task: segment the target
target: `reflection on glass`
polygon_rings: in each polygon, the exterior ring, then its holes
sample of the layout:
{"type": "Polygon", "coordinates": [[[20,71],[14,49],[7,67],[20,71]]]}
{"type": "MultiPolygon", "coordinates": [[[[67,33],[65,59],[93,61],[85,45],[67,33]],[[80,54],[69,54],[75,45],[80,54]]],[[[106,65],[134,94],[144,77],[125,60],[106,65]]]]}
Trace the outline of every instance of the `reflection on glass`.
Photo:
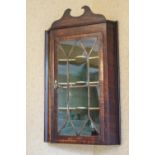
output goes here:
{"type": "Polygon", "coordinates": [[[57,55],[58,69],[57,73],[58,83],[57,93],[58,111],[58,134],[60,135],[77,136],[75,135],[86,136],[95,136],[99,134],[99,87],[99,42],[97,37],[87,37],[83,39],[79,39],[63,41],[59,42],[57,49],[57,55]]]}

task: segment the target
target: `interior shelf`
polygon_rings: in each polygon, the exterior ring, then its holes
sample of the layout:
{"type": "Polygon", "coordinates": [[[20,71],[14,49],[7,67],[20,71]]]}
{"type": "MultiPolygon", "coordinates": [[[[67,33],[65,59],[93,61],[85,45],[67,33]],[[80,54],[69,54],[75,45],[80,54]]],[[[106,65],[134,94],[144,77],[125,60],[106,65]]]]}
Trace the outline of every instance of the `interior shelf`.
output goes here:
{"type": "MultiPolygon", "coordinates": [[[[81,58],[85,59],[86,58],[82,56],[78,56],[74,59],[58,59],[59,62],[63,62],[72,61],[77,61],[75,60],[79,58],[83,59],[81,58]]],[[[91,60],[95,59],[99,59],[99,56],[92,56],[94,57],[90,57],[87,59],[91,60]]]]}
{"type": "MultiPolygon", "coordinates": [[[[71,110],[89,110],[87,109],[92,110],[99,110],[99,107],[88,107],[90,108],[86,107],[69,107],[68,109],[71,110]]],[[[58,110],[67,110],[67,108],[68,107],[58,107],[58,110]]]]}
{"type": "Polygon", "coordinates": [[[67,87],[69,84],[69,87],[74,88],[83,87],[87,87],[88,85],[91,86],[98,86],[99,82],[99,81],[88,82],[84,81],[79,81],[75,82],[68,82],[70,83],[64,82],[58,82],[58,87],[68,88],[67,87]]]}

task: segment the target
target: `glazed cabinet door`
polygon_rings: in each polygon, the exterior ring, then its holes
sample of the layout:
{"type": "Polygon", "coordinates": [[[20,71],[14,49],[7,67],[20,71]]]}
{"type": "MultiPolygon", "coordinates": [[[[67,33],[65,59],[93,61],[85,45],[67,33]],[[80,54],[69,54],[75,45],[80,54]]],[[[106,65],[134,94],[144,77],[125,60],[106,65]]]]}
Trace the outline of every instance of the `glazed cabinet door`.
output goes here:
{"type": "Polygon", "coordinates": [[[55,142],[78,143],[89,143],[95,144],[100,143],[103,139],[103,124],[104,119],[103,114],[104,114],[103,103],[104,100],[103,95],[103,82],[104,84],[103,75],[103,23],[101,31],[95,31],[102,25],[100,24],[98,25],[88,26],[86,31],[84,26],[80,28],[70,28],[66,31],[65,29],[56,30],[51,33],[50,36],[51,41],[49,46],[50,50],[51,61],[49,65],[51,69],[49,72],[51,72],[50,81],[51,92],[48,93],[53,94],[51,99],[49,99],[52,110],[51,108],[52,117],[50,121],[52,121],[51,126],[51,141],[55,142]]]}

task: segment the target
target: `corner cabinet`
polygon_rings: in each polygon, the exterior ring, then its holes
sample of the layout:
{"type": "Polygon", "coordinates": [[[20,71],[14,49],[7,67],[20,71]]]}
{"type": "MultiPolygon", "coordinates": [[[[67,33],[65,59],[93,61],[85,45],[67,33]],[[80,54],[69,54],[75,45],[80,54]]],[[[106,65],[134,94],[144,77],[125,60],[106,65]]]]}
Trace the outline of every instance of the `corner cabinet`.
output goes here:
{"type": "Polygon", "coordinates": [[[120,144],[119,121],[119,94],[118,57],[117,34],[117,22],[106,20],[104,16],[102,15],[92,13],[92,12],[88,6],[83,6],[84,14],[78,17],[74,17],[70,15],[70,9],[67,9],[61,19],[54,22],[49,30],[45,32],[45,92],[44,127],[44,142],[59,143],[86,144],[114,145],[120,144]]]}

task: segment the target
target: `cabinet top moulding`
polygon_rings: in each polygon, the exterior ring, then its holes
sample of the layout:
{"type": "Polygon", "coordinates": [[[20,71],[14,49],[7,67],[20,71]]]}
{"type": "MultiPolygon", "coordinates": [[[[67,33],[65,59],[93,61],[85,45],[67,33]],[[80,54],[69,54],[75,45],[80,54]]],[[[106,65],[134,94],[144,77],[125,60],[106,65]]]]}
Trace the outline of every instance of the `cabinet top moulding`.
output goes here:
{"type": "Polygon", "coordinates": [[[96,24],[108,22],[108,20],[106,20],[105,16],[100,14],[94,14],[88,6],[83,6],[82,9],[84,9],[84,13],[80,16],[73,16],[70,14],[71,10],[72,9],[66,9],[62,17],[58,20],[54,22],[48,30],[49,31],[55,29],[67,28],[71,27],[82,26],[96,24]]]}

